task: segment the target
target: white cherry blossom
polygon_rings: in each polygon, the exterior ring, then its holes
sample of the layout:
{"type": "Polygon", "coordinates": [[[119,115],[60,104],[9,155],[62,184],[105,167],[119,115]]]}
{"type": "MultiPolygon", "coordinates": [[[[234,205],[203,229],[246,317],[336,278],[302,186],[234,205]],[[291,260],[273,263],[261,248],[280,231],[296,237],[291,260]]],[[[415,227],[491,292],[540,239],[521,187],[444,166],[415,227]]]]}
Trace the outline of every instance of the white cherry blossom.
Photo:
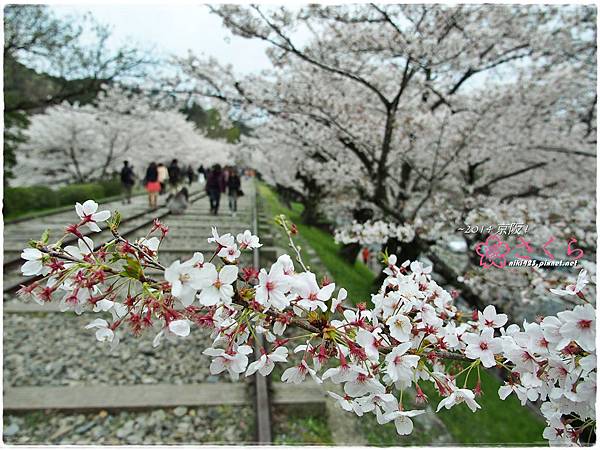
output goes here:
{"type": "MultiPolygon", "coordinates": [[[[84,260],[86,256],[91,254],[95,248],[93,240],[86,236],[82,236],[84,237],[77,240],[77,246],[71,245],[65,246],[64,251],[73,257],[79,260],[84,260]]],[[[76,263],[72,262],[67,262],[64,267],[71,267],[76,263]]]]}
{"type": "Polygon", "coordinates": [[[294,292],[298,297],[296,305],[311,311],[319,308],[323,311],[327,311],[327,307],[325,301],[329,300],[335,288],[335,283],[331,283],[321,288],[317,284],[315,273],[304,272],[295,276],[292,282],[294,292]]]}
{"type": "Polygon", "coordinates": [[[234,350],[226,351],[222,349],[210,348],[206,349],[203,354],[213,357],[213,360],[210,366],[210,372],[214,375],[219,374],[226,370],[227,370],[232,380],[237,380],[240,374],[246,370],[248,363],[248,354],[252,353],[252,348],[247,345],[243,345],[234,350]]]}
{"type": "Polygon", "coordinates": [[[289,276],[284,274],[284,268],[282,264],[278,262],[272,265],[268,275],[265,269],[261,269],[258,278],[259,283],[256,288],[256,301],[267,308],[272,307],[278,310],[282,310],[289,305],[289,301],[285,294],[289,291],[291,281],[289,276]]]}
{"type": "Polygon", "coordinates": [[[493,328],[484,328],[481,334],[467,333],[462,336],[462,340],[467,344],[465,354],[468,358],[475,359],[480,359],[484,367],[489,368],[496,365],[495,354],[502,352],[502,344],[500,339],[494,337],[494,332],[493,328]]]}
{"type": "Polygon", "coordinates": [[[332,299],[332,303],[330,308],[330,312],[335,312],[338,306],[344,302],[344,301],[347,297],[347,290],[344,288],[340,288],[338,292],[338,293],[337,297],[332,299]]]}
{"type": "Polygon", "coordinates": [[[484,310],[479,316],[479,321],[483,327],[500,328],[504,326],[507,322],[508,318],[506,314],[497,314],[496,309],[494,305],[488,305],[484,310]]]}
{"type": "Polygon", "coordinates": [[[118,342],[118,337],[116,337],[114,331],[110,327],[107,321],[103,319],[98,318],[84,327],[87,329],[96,329],[96,339],[100,342],[108,342],[112,344],[112,347],[116,346],[118,342]]]}
{"type": "Polygon", "coordinates": [[[203,286],[204,279],[202,275],[202,270],[196,266],[203,263],[203,255],[196,252],[192,258],[182,263],[178,260],[172,263],[165,271],[165,278],[171,285],[171,291],[172,295],[180,300],[184,306],[188,306],[192,304],[194,300],[197,291],[203,286]]]}
{"type": "Polygon", "coordinates": [[[241,253],[237,246],[238,245],[232,244],[234,245],[227,246],[223,246],[220,250],[217,255],[218,256],[225,259],[226,261],[230,262],[234,262],[240,257],[241,253]]]}
{"type": "Polygon", "coordinates": [[[224,265],[218,273],[213,264],[204,264],[199,276],[199,284],[202,289],[198,297],[200,303],[205,306],[211,306],[221,302],[225,304],[230,304],[234,294],[233,284],[237,278],[238,274],[238,267],[233,265],[224,265]]]}
{"type": "Polygon", "coordinates": [[[379,358],[378,341],[377,335],[362,328],[358,330],[356,342],[364,348],[368,358],[376,362],[379,358]]]}
{"type": "Polygon", "coordinates": [[[188,336],[190,332],[190,321],[186,319],[179,319],[172,321],[165,327],[160,330],[153,340],[153,347],[157,348],[160,344],[163,338],[166,338],[170,342],[176,342],[180,338],[184,338],[188,336]]]}
{"type": "Polygon", "coordinates": [[[403,385],[410,384],[413,377],[413,370],[418,364],[420,357],[416,355],[407,355],[406,353],[411,347],[413,343],[407,342],[394,347],[392,351],[385,357],[386,365],[386,372],[387,374],[393,382],[401,382],[403,385]]]}
{"type": "Polygon", "coordinates": [[[385,387],[377,380],[370,375],[364,368],[358,366],[354,366],[351,368],[352,372],[352,378],[344,384],[344,392],[352,397],[361,397],[370,394],[381,394],[385,393],[385,387]]]}
{"type": "MultiPolygon", "coordinates": [[[[69,281],[62,284],[61,289],[66,291],[59,304],[59,308],[61,312],[72,311],[79,315],[80,315],[85,311],[89,301],[93,294],[90,289],[81,287],[79,288],[74,288],[69,281]]],[[[97,312],[96,307],[94,307],[94,311],[97,312]]],[[[104,301],[102,299],[99,303],[104,301]]],[[[114,320],[114,313],[113,318],[114,320]]]]}
{"type": "Polygon", "coordinates": [[[407,435],[412,433],[414,425],[411,418],[425,413],[425,410],[412,410],[406,411],[402,410],[398,410],[385,414],[384,419],[385,421],[389,421],[393,420],[398,434],[401,435],[407,435]]]}
{"type": "Polygon", "coordinates": [[[21,266],[21,271],[24,276],[31,276],[44,275],[49,273],[49,269],[43,265],[43,259],[45,255],[39,250],[34,248],[27,248],[22,251],[21,256],[22,260],[23,259],[27,261],[21,266]]]}
{"type": "Polygon", "coordinates": [[[236,238],[239,245],[241,249],[249,248],[254,249],[261,247],[263,245],[259,241],[259,237],[251,234],[250,230],[245,230],[244,233],[238,234],[236,238]]]}
{"type": "Polygon", "coordinates": [[[144,247],[151,251],[152,252],[157,252],[159,248],[160,243],[160,239],[159,238],[154,236],[148,239],[144,238],[140,238],[138,241],[139,246],[144,247]]]}
{"type": "Polygon", "coordinates": [[[580,293],[585,287],[589,282],[586,270],[582,269],[578,275],[577,279],[575,284],[567,285],[565,289],[550,289],[551,293],[561,296],[567,296],[576,295],[580,293]]]}
{"type": "Polygon", "coordinates": [[[283,268],[283,273],[290,276],[294,274],[295,271],[292,259],[289,255],[285,254],[280,256],[279,256],[276,262],[277,264],[281,264],[282,268],[283,268]]]}
{"type": "Polygon", "coordinates": [[[176,335],[182,337],[187,337],[190,333],[190,320],[183,320],[175,320],[170,322],[168,328],[172,333],[176,335]]]}
{"type": "Polygon", "coordinates": [[[97,212],[99,205],[93,200],[88,200],[81,204],[76,202],[75,208],[76,212],[79,217],[90,230],[94,232],[100,232],[101,230],[97,223],[107,221],[111,215],[110,211],[106,210],[97,212]]]}
{"type": "Polygon", "coordinates": [[[427,275],[431,273],[432,271],[432,266],[424,267],[423,264],[418,261],[414,261],[410,264],[410,268],[413,273],[417,276],[422,275],[427,275]]]}
{"type": "Polygon", "coordinates": [[[350,412],[354,412],[359,417],[363,415],[362,409],[356,400],[346,395],[343,397],[334,392],[328,391],[327,392],[330,396],[336,400],[336,404],[341,408],[346,411],[350,412]]]}
{"type": "Polygon", "coordinates": [[[408,341],[411,337],[412,333],[412,324],[410,320],[405,316],[401,314],[396,314],[396,315],[389,317],[386,322],[390,330],[390,335],[395,339],[400,342],[404,342],[408,341]]]}
{"type": "Polygon", "coordinates": [[[349,381],[354,378],[355,375],[352,370],[350,366],[346,363],[337,367],[327,369],[322,376],[322,380],[331,379],[332,382],[338,384],[343,383],[349,381]]]}
{"type": "Polygon", "coordinates": [[[305,360],[302,360],[299,365],[292,367],[288,368],[283,372],[281,380],[284,382],[294,384],[298,384],[302,383],[305,379],[307,374],[310,375],[313,380],[318,383],[322,383],[322,380],[316,376],[316,371],[308,366],[305,360]]]}
{"type": "Polygon", "coordinates": [[[233,236],[229,233],[223,235],[219,235],[216,227],[212,227],[211,231],[212,233],[212,237],[207,239],[209,243],[217,243],[221,247],[231,247],[235,245],[235,240],[233,236]]]}
{"type": "Polygon", "coordinates": [[[439,412],[443,408],[449,409],[454,406],[464,402],[473,412],[482,407],[474,400],[475,394],[471,390],[467,389],[462,389],[458,388],[454,385],[450,385],[452,390],[450,394],[439,402],[436,412],[439,412]]]}
{"type": "Polygon", "coordinates": [[[269,354],[264,353],[258,360],[250,364],[246,372],[246,376],[252,375],[257,371],[263,376],[267,376],[271,373],[275,366],[275,362],[286,362],[288,355],[288,349],[285,347],[279,347],[269,354]]]}
{"type": "Polygon", "coordinates": [[[107,299],[103,299],[96,302],[92,311],[97,312],[111,312],[114,321],[122,318],[126,316],[128,310],[127,306],[121,303],[113,301],[107,299]]]}
{"type": "Polygon", "coordinates": [[[564,311],[557,314],[558,317],[563,323],[560,328],[560,334],[566,339],[573,340],[586,351],[594,351],[596,347],[595,342],[595,310],[593,306],[589,304],[575,306],[572,311],[564,311]]]}

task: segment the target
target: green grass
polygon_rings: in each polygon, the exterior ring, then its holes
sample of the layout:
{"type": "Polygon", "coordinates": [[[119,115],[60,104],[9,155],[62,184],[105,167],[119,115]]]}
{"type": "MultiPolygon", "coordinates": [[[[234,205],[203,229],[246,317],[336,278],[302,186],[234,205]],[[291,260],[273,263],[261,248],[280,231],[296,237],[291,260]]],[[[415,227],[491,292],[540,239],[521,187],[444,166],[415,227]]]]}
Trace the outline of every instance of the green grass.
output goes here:
{"type": "MultiPolygon", "coordinates": [[[[25,211],[17,211],[4,215],[5,224],[8,224],[14,221],[22,219],[31,219],[41,217],[49,214],[68,211],[74,208],[74,203],[72,204],[59,206],[25,211]]],[[[120,194],[107,197],[99,198],[93,199],[100,204],[122,199],[125,197],[124,194],[120,194]]],[[[145,194],[142,188],[133,190],[132,197],[133,197],[145,194]]]]}
{"type": "Polygon", "coordinates": [[[322,445],[333,444],[333,439],[327,421],[326,415],[322,413],[306,413],[299,411],[290,411],[292,410],[280,411],[276,410],[274,413],[273,434],[273,440],[274,444],[285,445],[294,445],[313,444],[322,445]]]}
{"type": "MultiPolygon", "coordinates": [[[[542,436],[544,421],[527,408],[520,405],[519,401],[511,395],[503,402],[498,396],[497,392],[502,383],[492,374],[482,370],[481,377],[483,396],[476,399],[483,408],[474,414],[464,404],[458,405],[449,410],[439,411],[438,416],[452,436],[454,442],[462,444],[547,445],[542,436]]],[[[298,227],[301,236],[312,246],[339,286],[347,287],[351,298],[362,300],[370,297],[369,293],[374,276],[364,265],[358,263],[353,266],[342,260],[337,254],[339,246],[334,243],[332,236],[320,229],[304,225],[299,221],[303,205],[293,204],[291,210],[283,206],[279,201],[276,194],[265,184],[260,184],[258,191],[269,207],[272,214],[286,214],[298,227]]],[[[378,427],[372,425],[361,426],[370,444],[377,445],[401,445],[406,441],[396,435],[392,427],[378,427]]],[[[423,383],[422,387],[428,397],[431,406],[434,410],[441,399],[430,383],[423,383]]],[[[473,372],[468,386],[472,386],[477,377],[473,372]]],[[[465,382],[459,377],[459,385],[465,382]]]]}
{"type": "Polygon", "coordinates": [[[443,439],[440,440],[441,431],[437,423],[425,423],[423,419],[424,415],[418,417],[413,420],[414,429],[411,434],[403,436],[398,435],[393,421],[382,425],[378,424],[375,414],[364,414],[358,421],[359,432],[366,438],[368,445],[375,446],[434,446],[446,443],[443,439]]]}
{"type": "MultiPolygon", "coordinates": [[[[497,394],[499,382],[491,373],[481,371],[481,382],[484,395],[475,399],[483,408],[474,413],[464,404],[457,405],[449,410],[443,409],[435,415],[443,424],[450,438],[441,442],[446,443],[478,445],[488,445],[547,446],[547,442],[542,437],[544,425],[541,419],[511,396],[504,401],[500,400],[497,394]]],[[[386,446],[395,445],[437,445],[436,438],[440,431],[435,427],[428,429],[423,426],[422,416],[413,419],[415,428],[410,436],[397,436],[393,422],[380,427],[372,414],[360,419],[361,430],[370,445],[386,446]]],[[[430,406],[434,411],[441,398],[430,383],[421,382],[420,385],[428,397],[430,406]]],[[[418,409],[422,407],[407,402],[405,408],[418,409]]],[[[472,387],[477,377],[472,373],[468,387],[472,387]]],[[[458,386],[464,384],[464,376],[460,376],[458,386]]]]}
{"type": "Polygon", "coordinates": [[[371,292],[370,288],[375,278],[372,272],[362,263],[358,261],[352,266],[337,254],[341,245],[336,244],[330,234],[317,227],[306,225],[301,222],[302,205],[298,203],[292,203],[292,209],[285,207],[279,200],[275,192],[263,183],[259,183],[258,192],[265,202],[271,216],[285,214],[297,226],[299,233],[299,239],[304,241],[313,248],[322,262],[338,285],[347,289],[349,299],[355,304],[370,301],[371,292]]]}
{"type": "MultiPolygon", "coordinates": [[[[482,395],[475,400],[481,405],[481,409],[474,413],[464,404],[458,405],[449,410],[443,409],[437,414],[444,423],[457,442],[468,444],[541,445],[546,446],[547,442],[541,437],[545,426],[544,421],[532,411],[526,407],[522,406],[514,395],[509,396],[506,400],[502,401],[498,395],[498,389],[502,384],[493,374],[485,370],[480,370],[482,395]]],[[[436,406],[441,399],[435,390],[432,384],[428,383],[422,387],[428,397],[431,404],[436,406]]],[[[468,387],[473,387],[476,381],[476,374],[474,370],[469,377],[468,387]]],[[[457,385],[463,387],[465,374],[457,378],[457,385]]]]}

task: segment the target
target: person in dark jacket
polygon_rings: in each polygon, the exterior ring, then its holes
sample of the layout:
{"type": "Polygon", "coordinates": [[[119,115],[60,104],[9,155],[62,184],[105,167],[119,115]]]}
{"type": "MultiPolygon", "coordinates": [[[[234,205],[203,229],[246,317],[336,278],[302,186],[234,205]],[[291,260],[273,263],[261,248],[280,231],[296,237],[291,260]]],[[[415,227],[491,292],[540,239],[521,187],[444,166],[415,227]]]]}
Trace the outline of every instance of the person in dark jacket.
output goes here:
{"type": "Polygon", "coordinates": [[[190,185],[193,183],[195,175],[195,173],[193,168],[190,163],[190,165],[188,165],[187,170],[188,184],[190,185]]]}
{"type": "Polygon", "coordinates": [[[182,171],[178,164],[178,160],[174,158],[168,168],[169,180],[170,187],[172,192],[177,192],[177,188],[180,182],[182,181],[183,175],[182,171]]]}
{"type": "Polygon", "coordinates": [[[212,214],[217,215],[219,206],[221,193],[225,192],[226,185],[224,175],[221,168],[220,164],[215,164],[209,174],[207,179],[205,188],[207,193],[209,197],[211,212],[212,214]]]}
{"type": "Polygon", "coordinates": [[[241,189],[241,181],[236,169],[231,167],[227,180],[227,184],[229,201],[229,206],[230,210],[234,215],[237,211],[237,199],[240,193],[241,189]]]}
{"type": "Polygon", "coordinates": [[[149,204],[150,208],[155,209],[157,208],[157,204],[158,194],[160,192],[161,188],[160,182],[158,180],[158,172],[156,163],[152,162],[147,169],[145,178],[144,180],[147,192],[148,192],[149,204]]]}
{"type": "Polygon", "coordinates": [[[199,177],[198,181],[201,183],[203,183],[206,179],[208,174],[203,165],[201,164],[199,168],[198,169],[199,177]]]}
{"type": "Polygon", "coordinates": [[[129,165],[129,161],[124,161],[123,164],[120,175],[121,182],[125,196],[122,203],[131,203],[132,190],[135,183],[135,175],[132,169],[129,165]]]}

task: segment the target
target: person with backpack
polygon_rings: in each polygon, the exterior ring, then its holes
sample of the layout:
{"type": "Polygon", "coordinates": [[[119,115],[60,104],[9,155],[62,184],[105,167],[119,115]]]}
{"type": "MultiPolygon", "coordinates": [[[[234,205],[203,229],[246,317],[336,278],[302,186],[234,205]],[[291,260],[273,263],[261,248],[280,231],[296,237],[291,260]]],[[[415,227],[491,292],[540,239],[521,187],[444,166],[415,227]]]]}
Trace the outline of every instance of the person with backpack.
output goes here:
{"type": "Polygon", "coordinates": [[[123,162],[123,166],[120,173],[120,178],[123,190],[125,196],[123,200],[123,204],[127,203],[131,205],[132,190],[135,183],[135,175],[127,160],[123,162]]]}
{"type": "Polygon", "coordinates": [[[210,209],[212,214],[218,215],[218,211],[220,200],[221,193],[225,192],[226,185],[224,175],[221,168],[220,164],[215,164],[209,174],[206,183],[205,189],[208,195],[210,203],[210,209]]]}
{"type": "Polygon", "coordinates": [[[178,164],[178,160],[174,158],[168,168],[169,182],[171,191],[177,192],[177,188],[182,179],[182,171],[178,164]]]}

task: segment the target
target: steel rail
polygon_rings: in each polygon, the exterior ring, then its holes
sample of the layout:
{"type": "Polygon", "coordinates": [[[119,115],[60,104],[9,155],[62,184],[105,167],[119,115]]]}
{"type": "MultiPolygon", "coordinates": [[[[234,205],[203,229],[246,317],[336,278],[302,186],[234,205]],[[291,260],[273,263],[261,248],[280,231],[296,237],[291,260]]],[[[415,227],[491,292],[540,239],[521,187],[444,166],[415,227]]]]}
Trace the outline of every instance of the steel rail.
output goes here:
{"type": "MultiPolygon", "coordinates": [[[[155,218],[160,220],[170,215],[172,213],[168,210],[158,215],[154,215],[155,209],[149,209],[124,219],[121,223],[121,225],[129,223],[134,220],[136,220],[145,215],[151,216],[148,220],[133,228],[126,230],[123,236],[128,236],[149,225],[153,222],[155,218]]],[[[8,286],[3,286],[3,293],[15,293],[23,284],[27,284],[43,278],[39,276],[24,279],[22,279],[18,282],[9,284],[8,286]]],[[[22,259],[19,257],[4,263],[3,270],[3,274],[6,275],[7,270],[15,266],[22,264],[22,259]]],[[[201,199],[206,197],[205,193],[201,192],[190,198],[190,205],[201,199]]],[[[64,244],[71,244],[77,242],[77,237],[65,239],[64,244]]],[[[87,236],[93,234],[91,232],[85,235],[87,236]]],[[[161,208],[166,207],[166,204],[160,207],[161,208]]],[[[98,245],[95,250],[100,247],[98,245]]]]}
{"type": "MultiPolygon", "coordinates": [[[[271,412],[270,398],[267,377],[261,376],[258,371],[254,374],[255,394],[256,425],[257,444],[272,444],[271,412]]],[[[258,236],[257,194],[255,188],[252,208],[253,234],[258,236]]],[[[261,355],[260,349],[264,346],[264,339],[262,334],[258,334],[255,341],[254,352],[255,359],[259,359],[261,355]]],[[[260,265],[260,258],[259,249],[255,248],[253,252],[253,265],[255,269],[259,269],[260,265]]]]}

